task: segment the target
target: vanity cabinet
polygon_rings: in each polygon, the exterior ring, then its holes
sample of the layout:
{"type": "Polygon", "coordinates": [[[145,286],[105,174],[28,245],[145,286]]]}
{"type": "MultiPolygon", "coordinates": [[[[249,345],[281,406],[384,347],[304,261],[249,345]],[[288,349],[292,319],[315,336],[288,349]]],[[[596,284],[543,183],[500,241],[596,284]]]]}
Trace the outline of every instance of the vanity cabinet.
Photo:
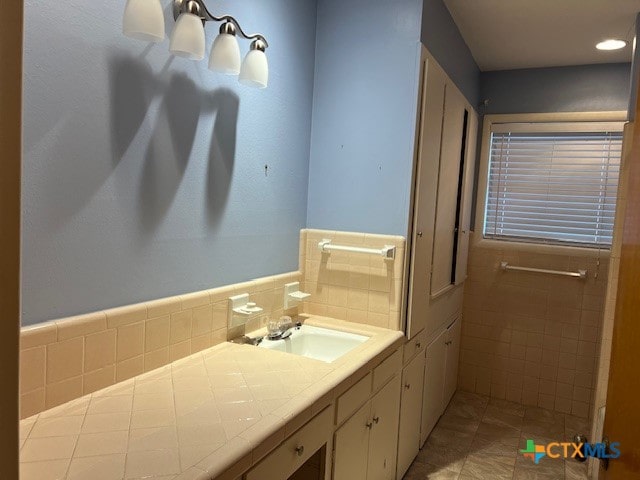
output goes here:
{"type": "Polygon", "coordinates": [[[401,379],[400,372],[402,367],[403,349],[398,349],[370,372],[352,386],[337,399],[336,414],[336,430],[333,443],[333,480],[395,480],[397,460],[398,424],[399,420],[401,379]]]}
{"type": "Polygon", "coordinates": [[[398,440],[398,455],[397,478],[401,479],[404,475],[417,455],[420,447],[421,419],[423,400],[423,387],[425,363],[424,348],[404,367],[402,375],[402,391],[400,413],[400,420],[398,440]]]}
{"type": "MultiPolygon", "coordinates": [[[[246,480],[396,480],[399,424],[402,381],[406,379],[401,374],[405,348],[399,348],[350,384],[348,388],[337,396],[334,402],[288,438],[242,477],[246,480]]],[[[417,382],[419,376],[413,373],[410,382],[417,382]]],[[[423,353],[424,345],[417,349],[423,353]]],[[[413,422],[419,425],[419,418],[413,422]]]]}
{"type": "Polygon", "coordinates": [[[454,321],[435,338],[426,348],[426,363],[424,373],[424,390],[422,410],[422,417],[420,439],[420,444],[423,445],[442,414],[443,414],[457,387],[457,377],[460,347],[461,317],[457,316],[454,321]]]}
{"type": "Polygon", "coordinates": [[[371,418],[370,412],[371,408],[370,402],[360,408],[343,426],[338,429],[335,435],[334,446],[334,454],[333,477],[336,480],[366,480],[367,476],[367,472],[369,449],[369,442],[371,418]]]}
{"type": "Polygon", "coordinates": [[[334,408],[330,406],[325,409],[292,435],[244,476],[246,480],[286,480],[292,476],[312,458],[328,444],[331,445],[331,438],[334,408]]]}
{"type": "Polygon", "coordinates": [[[396,471],[398,434],[400,403],[400,378],[397,376],[372,399],[371,410],[371,416],[373,423],[370,436],[370,440],[367,471],[367,480],[394,480],[396,471]]]}
{"type": "Polygon", "coordinates": [[[398,414],[400,406],[400,380],[397,376],[388,383],[352,416],[336,431],[334,443],[335,452],[333,480],[395,480],[398,421],[398,414]]]}

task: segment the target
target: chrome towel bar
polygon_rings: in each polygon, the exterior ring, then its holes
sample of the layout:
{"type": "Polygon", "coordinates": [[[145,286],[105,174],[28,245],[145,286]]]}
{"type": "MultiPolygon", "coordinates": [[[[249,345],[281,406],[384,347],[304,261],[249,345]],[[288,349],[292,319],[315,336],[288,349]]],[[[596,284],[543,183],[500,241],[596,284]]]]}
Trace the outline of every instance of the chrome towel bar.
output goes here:
{"type": "Polygon", "coordinates": [[[319,250],[323,252],[338,251],[376,255],[381,256],[386,259],[392,260],[395,259],[396,247],[392,245],[386,245],[380,249],[368,248],[351,246],[335,245],[332,244],[330,239],[324,239],[318,243],[319,250]]]}
{"type": "Polygon", "coordinates": [[[585,279],[587,278],[587,270],[580,270],[577,272],[562,271],[543,269],[524,267],[513,266],[508,264],[508,262],[501,262],[501,269],[504,271],[515,271],[530,272],[547,274],[563,276],[585,279]]]}

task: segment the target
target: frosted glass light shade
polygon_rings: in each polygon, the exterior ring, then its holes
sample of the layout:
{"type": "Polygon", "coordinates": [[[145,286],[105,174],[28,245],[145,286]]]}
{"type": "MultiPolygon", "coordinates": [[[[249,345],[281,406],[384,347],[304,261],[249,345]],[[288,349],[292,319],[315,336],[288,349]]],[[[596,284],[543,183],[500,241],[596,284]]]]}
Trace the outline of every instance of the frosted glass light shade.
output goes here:
{"type": "Polygon", "coordinates": [[[239,46],[235,36],[227,33],[221,33],[215,38],[212,48],[209,63],[209,69],[215,71],[230,75],[239,75],[241,66],[241,58],[239,46]]]}
{"type": "Polygon", "coordinates": [[[125,8],[123,20],[123,33],[127,36],[144,41],[155,42],[161,42],[165,36],[165,25],[162,7],[159,0],[128,0],[125,8]]]}
{"type": "Polygon", "coordinates": [[[268,85],[269,71],[267,58],[264,52],[256,49],[254,50],[250,50],[243,61],[239,78],[239,82],[245,85],[258,88],[266,88],[268,85]]]}
{"type": "Polygon", "coordinates": [[[182,13],[178,18],[171,37],[170,46],[170,52],[175,55],[194,60],[203,60],[205,51],[205,37],[204,28],[200,17],[191,13],[182,13]]]}

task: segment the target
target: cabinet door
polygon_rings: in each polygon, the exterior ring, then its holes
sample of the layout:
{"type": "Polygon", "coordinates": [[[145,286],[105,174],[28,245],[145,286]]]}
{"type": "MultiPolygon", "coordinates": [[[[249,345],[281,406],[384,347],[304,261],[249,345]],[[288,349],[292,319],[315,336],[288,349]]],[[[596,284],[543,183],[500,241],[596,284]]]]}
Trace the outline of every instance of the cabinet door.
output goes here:
{"type": "Polygon", "coordinates": [[[445,370],[447,346],[447,331],[443,330],[441,334],[426,348],[426,363],[424,375],[424,390],[422,410],[422,421],[420,439],[422,445],[424,443],[443,412],[443,399],[445,370]]]}
{"type": "Polygon", "coordinates": [[[425,327],[429,304],[432,251],[439,163],[446,76],[436,62],[426,57],[423,48],[421,108],[418,121],[413,212],[413,229],[411,240],[410,281],[408,327],[408,337],[412,338],[425,327]]]}
{"type": "Polygon", "coordinates": [[[373,423],[370,438],[368,468],[367,480],[394,480],[396,472],[399,418],[400,408],[400,377],[396,376],[377,394],[372,398],[371,413],[371,419],[373,423]]]}
{"type": "Polygon", "coordinates": [[[366,480],[367,476],[367,469],[370,431],[373,426],[370,419],[371,407],[370,401],[364,405],[342,426],[336,431],[335,436],[334,448],[335,450],[334,459],[333,480],[366,480]]]}
{"type": "Polygon", "coordinates": [[[443,411],[445,410],[457,388],[457,379],[460,348],[461,320],[459,316],[455,321],[447,330],[447,339],[445,376],[444,383],[443,411]]]}
{"type": "Polygon", "coordinates": [[[440,162],[438,180],[437,200],[432,262],[431,295],[433,297],[446,291],[454,282],[454,263],[457,215],[459,215],[459,192],[461,157],[463,153],[464,125],[467,117],[465,100],[461,93],[451,83],[447,83],[446,89],[440,162]]]}
{"type": "Polygon", "coordinates": [[[402,388],[398,445],[398,457],[397,478],[402,478],[417,455],[420,447],[420,433],[423,387],[425,359],[424,355],[418,355],[403,369],[402,380],[402,388]]]}

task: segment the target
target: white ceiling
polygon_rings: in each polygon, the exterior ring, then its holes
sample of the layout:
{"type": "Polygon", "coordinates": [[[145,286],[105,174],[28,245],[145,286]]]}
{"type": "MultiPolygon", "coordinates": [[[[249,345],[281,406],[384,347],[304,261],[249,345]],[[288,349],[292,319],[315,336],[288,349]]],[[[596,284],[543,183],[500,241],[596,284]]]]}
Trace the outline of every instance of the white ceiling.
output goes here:
{"type": "Polygon", "coordinates": [[[479,66],[482,71],[604,63],[631,62],[632,48],[636,13],[640,12],[640,0],[444,0],[479,66]],[[606,38],[617,38],[629,41],[623,50],[606,52],[597,50],[595,44],[606,38]]]}

